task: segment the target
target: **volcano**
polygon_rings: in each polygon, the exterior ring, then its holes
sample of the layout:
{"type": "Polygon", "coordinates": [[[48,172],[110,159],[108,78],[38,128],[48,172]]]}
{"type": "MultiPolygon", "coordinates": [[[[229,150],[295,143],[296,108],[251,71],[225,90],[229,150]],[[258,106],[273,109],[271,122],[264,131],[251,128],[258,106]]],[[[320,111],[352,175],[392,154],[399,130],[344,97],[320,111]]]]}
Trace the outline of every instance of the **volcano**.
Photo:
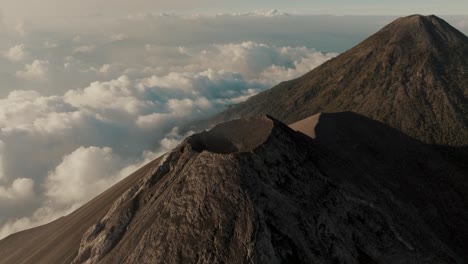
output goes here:
{"type": "Polygon", "coordinates": [[[318,67],[300,78],[282,83],[249,99],[245,102],[233,106],[210,120],[211,124],[237,118],[268,114],[288,124],[301,120],[315,113],[352,111],[389,125],[416,139],[429,144],[459,146],[468,145],[468,38],[443,20],[435,16],[414,15],[407,17],[399,18],[355,47],[318,67]]]}
{"type": "Polygon", "coordinates": [[[15,234],[0,241],[0,263],[319,263],[464,263],[468,258],[468,211],[468,182],[466,171],[449,162],[429,145],[425,145],[384,124],[351,112],[312,116],[289,127],[268,116],[236,120],[221,124],[208,131],[191,136],[169,153],[151,163],[75,212],[47,225],[15,234]]]}

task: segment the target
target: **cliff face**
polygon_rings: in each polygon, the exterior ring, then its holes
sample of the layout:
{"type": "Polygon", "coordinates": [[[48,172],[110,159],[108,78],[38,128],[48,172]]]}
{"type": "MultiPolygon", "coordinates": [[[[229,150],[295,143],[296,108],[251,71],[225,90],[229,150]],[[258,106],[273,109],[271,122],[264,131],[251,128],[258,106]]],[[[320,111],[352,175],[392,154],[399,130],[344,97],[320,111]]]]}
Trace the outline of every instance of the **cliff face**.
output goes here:
{"type": "Polygon", "coordinates": [[[468,58],[468,38],[463,34],[436,16],[422,16],[417,15],[398,19],[350,50],[327,62],[300,78],[282,83],[240,104],[233,106],[210,120],[211,124],[236,118],[253,116],[261,114],[269,114],[288,124],[298,121],[318,112],[333,112],[352,111],[385,123],[413,137],[426,143],[445,145],[468,145],[468,58]]]}

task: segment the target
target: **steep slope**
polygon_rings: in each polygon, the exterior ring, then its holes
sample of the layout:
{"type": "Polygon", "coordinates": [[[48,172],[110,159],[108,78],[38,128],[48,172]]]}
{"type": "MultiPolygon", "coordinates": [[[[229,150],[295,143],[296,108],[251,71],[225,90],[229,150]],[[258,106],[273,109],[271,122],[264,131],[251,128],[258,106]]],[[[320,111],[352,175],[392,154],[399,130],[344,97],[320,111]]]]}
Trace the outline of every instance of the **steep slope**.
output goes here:
{"type": "MultiPolygon", "coordinates": [[[[54,248],[53,244],[37,247],[48,250],[33,259],[22,257],[37,249],[17,247],[14,251],[7,245],[29,237],[35,237],[34,228],[0,241],[1,263],[49,263],[55,254],[62,255],[62,250],[67,251],[67,260],[73,259],[73,263],[466,263],[468,248],[468,198],[466,172],[447,161],[431,148],[383,124],[353,113],[338,113],[315,116],[292,126],[305,132],[297,132],[278,121],[267,116],[224,123],[207,132],[193,135],[144,171],[124,193],[118,190],[119,196],[110,207],[106,205],[90,223],[84,215],[74,213],[66,218],[73,222],[83,221],[88,231],[82,232],[81,243],[68,244],[69,248],[54,248]],[[19,260],[11,257],[12,251],[19,260]]],[[[69,230],[63,231],[64,223],[57,221],[49,225],[48,236],[65,238],[69,230]]],[[[79,210],[89,210],[89,204],[79,210]]],[[[99,196],[93,203],[101,203],[99,196]]]]}
{"type": "Polygon", "coordinates": [[[385,123],[404,132],[412,137],[427,143],[450,145],[468,145],[468,38],[443,20],[435,16],[426,16],[414,15],[396,20],[352,49],[329,61],[300,78],[282,83],[275,87],[251,98],[245,102],[231,107],[209,121],[215,123],[237,118],[255,116],[261,114],[269,114],[288,124],[308,117],[311,113],[352,111],[385,123]]]}

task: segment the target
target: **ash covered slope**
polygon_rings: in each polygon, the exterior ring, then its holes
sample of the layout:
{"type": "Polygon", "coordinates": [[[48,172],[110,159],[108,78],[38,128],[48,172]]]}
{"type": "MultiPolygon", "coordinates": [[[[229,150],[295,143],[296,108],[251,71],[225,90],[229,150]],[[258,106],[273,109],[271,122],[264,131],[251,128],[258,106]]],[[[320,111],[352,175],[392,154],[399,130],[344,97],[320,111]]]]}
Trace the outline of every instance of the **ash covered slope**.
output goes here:
{"type": "Polygon", "coordinates": [[[426,16],[414,15],[396,20],[352,49],[327,62],[300,78],[282,83],[275,87],[251,98],[243,103],[235,105],[213,118],[210,122],[216,123],[241,117],[247,117],[262,114],[269,114],[288,124],[304,119],[312,113],[352,111],[385,123],[409,135],[426,143],[449,145],[468,145],[468,38],[443,20],[435,16],[426,16]]]}
{"type": "MultiPolygon", "coordinates": [[[[383,124],[353,113],[321,114],[292,127],[309,134],[314,131],[315,140],[269,117],[233,121],[216,126],[213,130],[191,136],[156,164],[113,203],[111,207],[100,212],[100,218],[92,224],[87,223],[79,244],[70,245],[67,251],[74,263],[375,263],[467,263],[468,239],[464,234],[468,233],[468,202],[466,173],[448,162],[430,147],[422,144],[383,124]]],[[[70,215],[69,221],[83,221],[81,214],[70,215]]],[[[33,253],[35,248],[22,249],[20,245],[15,252],[33,253]]],[[[51,263],[40,258],[25,261],[31,263],[51,263]]],[[[61,254],[55,247],[49,247],[48,255],[61,254]]],[[[3,257],[9,253],[0,242],[0,251],[3,257]]],[[[49,230],[49,236],[55,236],[61,232],[49,230]]],[[[18,263],[12,258],[1,263],[18,263]]]]}

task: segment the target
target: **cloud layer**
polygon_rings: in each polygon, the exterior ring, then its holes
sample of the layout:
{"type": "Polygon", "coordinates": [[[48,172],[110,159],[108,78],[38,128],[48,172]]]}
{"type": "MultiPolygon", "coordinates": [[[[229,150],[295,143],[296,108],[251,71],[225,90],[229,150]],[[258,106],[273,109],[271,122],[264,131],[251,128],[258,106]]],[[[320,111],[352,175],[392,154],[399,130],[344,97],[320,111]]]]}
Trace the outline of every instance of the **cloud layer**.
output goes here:
{"type": "MultiPolygon", "coordinates": [[[[159,36],[147,37],[128,29],[141,27],[141,21],[155,27],[154,20],[175,25],[186,23],[186,18],[168,16],[163,19],[154,17],[132,18],[117,22],[115,27],[104,37],[91,31],[80,31],[80,35],[67,32],[52,35],[24,29],[21,34],[7,35],[13,44],[0,48],[4,50],[0,63],[1,83],[5,88],[0,95],[0,212],[0,238],[17,231],[45,223],[72,211],[146,163],[172,148],[192,131],[180,131],[179,127],[188,121],[212,115],[231,104],[237,103],[281,81],[299,76],[333,57],[337,53],[323,53],[308,47],[279,45],[246,40],[241,34],[238,41],[219,41],[215,39],[192,45],[174,40],[163,45],[159,36]]],[[[241,17],[281,17],[286,15],[279,12],[261,14],[246,14],[241,17]]],[[[224,15],[219,18],[209,18],[213,21],[225,21],[224,15]]],[[[206,31],[204,26],[199,32],[206,31]]]]}
{"type": "MultiPolygon", "coordinates": [[[[136,14],[111,22],[95,17],[72,23],[52,23],[42,27],[22,20],[6,25],[0,22],[0,35],[4,40],[0,44],[0,166],[0,238],[23,229],[46,223],[70,212],[148,162],[171,149],[182,139],[193,132],[178,129],[186,122],[213,114],[231,104],[242,102],[251,96],[282,81],[298,77],[336,55],[352,46],[394,18],[388,17],[297,16],[274,10],[270,11],[212,15],[136,14]]],[[[468,30],[465,17],[454,17],[452,22],[463,30],[468,30]]]]}

